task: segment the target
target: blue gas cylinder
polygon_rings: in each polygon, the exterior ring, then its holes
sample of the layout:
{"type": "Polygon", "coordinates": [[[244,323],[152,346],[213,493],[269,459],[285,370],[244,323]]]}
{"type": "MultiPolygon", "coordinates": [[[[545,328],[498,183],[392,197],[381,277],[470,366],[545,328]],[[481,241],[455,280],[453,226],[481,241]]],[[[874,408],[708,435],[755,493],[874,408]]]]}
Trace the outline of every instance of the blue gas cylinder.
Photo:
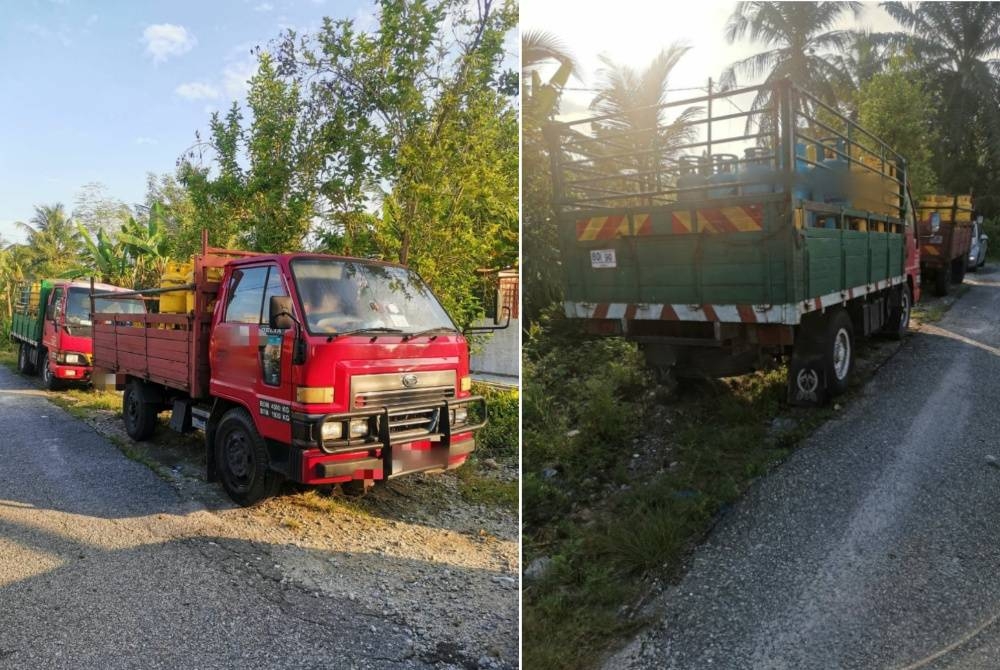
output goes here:
{"type": "Polygon", "coordinates": [[[745,149],[743,165],[740,171],[740,181],[744,183],[742,190],[743,195],[772,192],[774,187],[774,172],[771,166],[771,151],[764,147],[753,147],[745,149]]]}
{"type": "Polygon", "coordinates": [[[837,138],[826,141],[825,157],[815,171],[814,199],[821,202],[843,204],[847,203],[847,182],[848,162],[846,158],[846,146],[843,139],[837,138]]]}
{"type": "Polygon", "coordinates": [[[737,192],[737,186],[724,186],[738,180],[738,157],[733,154],[717,154],[712,156],[712,174],[708,180],[709,184],[717,187],[709,189],[709,198],[721,198],[735,196],[737,192]]]}
{"type": "MultiPolygon", "coordinates": [[[[679,175],[677,181],[677,189],[691,189],[701,186],[706,183],[709,170],[707,157],[701,156],[682,156],[679,161],[679,175]]],[[[678,195],[678,201],[703,200],[706,196],[704,189],[700,190],[679,190],[678,195]]]]}

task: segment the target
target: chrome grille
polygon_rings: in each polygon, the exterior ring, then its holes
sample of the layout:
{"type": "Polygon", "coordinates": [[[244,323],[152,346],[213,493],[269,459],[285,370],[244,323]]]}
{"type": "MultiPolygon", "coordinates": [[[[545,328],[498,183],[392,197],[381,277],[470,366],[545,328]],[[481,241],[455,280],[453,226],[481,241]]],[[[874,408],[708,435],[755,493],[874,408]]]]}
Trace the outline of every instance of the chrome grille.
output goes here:
{"type": "Polygon", "coordinates": [[[455,394],[454,388],[439,388],[405,391],[359,393],[354,400],[356,408],[389,407],[389,432],[394,439],[405,438],[417,438],[440,431],[440,412],[446,398],[453,398],[455,394]]]}

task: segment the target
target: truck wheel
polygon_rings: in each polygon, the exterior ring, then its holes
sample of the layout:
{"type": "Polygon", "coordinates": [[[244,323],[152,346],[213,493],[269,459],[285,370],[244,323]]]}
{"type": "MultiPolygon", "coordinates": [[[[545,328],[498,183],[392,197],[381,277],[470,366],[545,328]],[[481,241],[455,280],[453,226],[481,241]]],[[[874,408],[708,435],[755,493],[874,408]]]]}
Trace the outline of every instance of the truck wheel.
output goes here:
{"type": "Polygon", "coordinates": [[[233,501],[242,506],[252,506],[275,494],[281,481],[280,476],[270,469],[267,446],[255,428],[252,419],[246,410],[235,407],[224,414],[216,431],[215,444],[216,467],[224,488],[233,501]]]}
{"type": "Polygon", "coordinates": [[[912,301],[911,292],[908,284],[905,283],[899,287],[899,304],[890,311],[888,321],[884,332],[892,339],[901,341],[908,329],[911,313],[912,301]]]}
{"type": "Polygon", "coordinates": [[[30,376],[34,374],[35,370],[34,366],[31,361],[29,345],[20,342],[18,357],[18,369],[22,374],[30,376]]]}
{"type": "Polygon", "coordinates": [[[952,275],[952,279],[955,284],[961,284],[964,280],[966,269],[965,257],[964,256],[954,260],[953,262],[952,275]]]}
{"type": "Polygon", "coordinates": [[[156,428],[158,411],[157,405],[148,397],[144,383],[139,381],[132,381],[127,384],[123,396],[123,417],[127,434],[135,441],[143,441],[151,437],[156,428]]]}
{"type": "Polygon", "coordinates": [[[844,309],[838,309],[827,318],[823,352],[823,359],[825,368],[827,391],[832,396],[844,393],[847,389],[850,376],[854,366],[854,348],[853,325],[849,315],[844,309]]]}
{"type": "Polygon", "coordinates": [[[62,386],[62,384],[52,371],[48,358],[47,354],[41,359],[41,369],[43,385],[47,390],[54,391],[59,390],[62,386]]]}
{"type": "Polygon", "coordinates": [[[936,270],[934,285],[934,295],[941,297],[948,295],[951,282],[951,264],[947,264],[936,270]]]}

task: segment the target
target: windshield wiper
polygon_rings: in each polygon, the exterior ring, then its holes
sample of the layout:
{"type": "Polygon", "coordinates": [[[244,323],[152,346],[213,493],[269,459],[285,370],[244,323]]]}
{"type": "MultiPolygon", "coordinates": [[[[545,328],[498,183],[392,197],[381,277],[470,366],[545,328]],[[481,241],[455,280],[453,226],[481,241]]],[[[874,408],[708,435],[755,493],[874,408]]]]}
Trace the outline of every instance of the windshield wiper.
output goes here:
{"type": "Polygon", "coordinates": [[[403,331],[397,328],[379,327],[367,327],[336,333],[328,334],[328,341],[339,337],[362,334],[385,334],[402,333],[403,331]]]}
{"type": "Polygon", "coordinates": [[[407,334],[403,337],[403,341],[426,335],[433,335],[436,337],[437,334],[446,333],[458,333],[459,331],[454,328],[441,326],[443,327],[435,327],[407,334]]]}

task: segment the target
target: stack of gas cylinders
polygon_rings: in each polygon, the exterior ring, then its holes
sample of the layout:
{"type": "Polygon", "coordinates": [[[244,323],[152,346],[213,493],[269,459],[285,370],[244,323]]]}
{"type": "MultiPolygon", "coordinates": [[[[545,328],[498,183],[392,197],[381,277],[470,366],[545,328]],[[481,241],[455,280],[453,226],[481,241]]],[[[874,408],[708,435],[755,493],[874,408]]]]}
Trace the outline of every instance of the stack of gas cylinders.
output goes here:
{"type": "MultiPolygon", "coordinates": [[[[849,165],[847,144],[842,138],[819,141],[801,141],[796,144],[795,176],[792,186],[792,198],[848,207],[890,216],[898,216],[898,186],[895,166],[852,145],[850,155],[852,159],[849,165]]],[[[725,153],[708,156],[682,156],[679,160],[678,201],[689,201],[724,198],[779,191],[781,175],[776,171],[774,153],[768,147],[752,147],[745,149],[742,159],[735,154],[725,153]]],[[[812,225],[835,226],[835,220],[831,216],[812,225]]]]}

